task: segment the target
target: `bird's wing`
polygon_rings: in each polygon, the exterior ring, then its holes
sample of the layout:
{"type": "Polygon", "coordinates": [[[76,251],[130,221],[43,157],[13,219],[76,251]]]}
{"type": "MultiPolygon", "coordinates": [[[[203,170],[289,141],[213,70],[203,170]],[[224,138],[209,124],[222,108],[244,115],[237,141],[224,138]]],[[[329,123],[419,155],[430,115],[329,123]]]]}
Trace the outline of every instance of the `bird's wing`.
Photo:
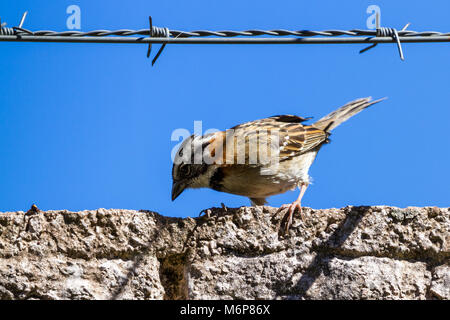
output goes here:
{"type": "Polygon", "coordinates": [[[327,133],[321,130],[311,126],[301,124],[305,121],[310,119],[287,115],[282,116],[275,116],[262,120],[269,126],[275,129],[279,136],[279,141],[278,145],[279,149],[279,160],[282,161],[287,159],[307,152],[323,144],[327,139],[327,133]]]}
{"type": "Polygon", "coordinates": [[[213,159],[211,163],[227,165],[241,164],[259,166],[271,159],[277,158],[277,161],[282,161],[309,151],[322,144],[327,140],[327,133],[322,130],[309,126],[301,125],[307,119],[289,115],[281,115],[245,123],[234,127],[229,130],[215,133],[211,136],[208,146],[205,148],[213,159]]]}

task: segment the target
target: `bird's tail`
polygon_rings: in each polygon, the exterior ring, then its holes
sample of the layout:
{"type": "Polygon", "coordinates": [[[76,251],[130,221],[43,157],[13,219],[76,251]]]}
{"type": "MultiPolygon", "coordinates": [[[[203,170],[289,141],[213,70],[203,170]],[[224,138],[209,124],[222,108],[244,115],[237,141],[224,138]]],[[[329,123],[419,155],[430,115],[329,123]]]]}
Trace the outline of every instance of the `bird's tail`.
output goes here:
{"type": "Polygon", "coordinates": [[[380,99],[373,102],[371,97],[366,98],[362,98],[348,103],[344,106],[331,113],[317,121],[313,126],[316,128],[329,132],[353,116],[370,106],[386,99],[387,98],[380,99]]]}

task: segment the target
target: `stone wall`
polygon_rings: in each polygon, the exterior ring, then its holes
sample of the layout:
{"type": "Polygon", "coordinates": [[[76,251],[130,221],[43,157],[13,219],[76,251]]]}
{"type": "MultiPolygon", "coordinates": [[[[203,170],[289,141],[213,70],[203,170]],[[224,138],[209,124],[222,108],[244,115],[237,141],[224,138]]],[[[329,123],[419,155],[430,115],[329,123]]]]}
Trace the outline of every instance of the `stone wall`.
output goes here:
{"type": "Polygon", "coordinates": [[[264,207],[229,209],[212,209],[210,217],[180,219],[165,217],[153,212],[124,210],[101,210],[79,212],[51,211],[25,216],[24,212],[0,213],[0,299],[450,299],[450,210],[430,207],[403,209],[379,206],[375,207],[348,207],[341,209],[316,210],[305,208],[306,219],[304,223],[297,215],[288,234],[280,235],[279,231],[283,216],[276,208],[264,207]]]}

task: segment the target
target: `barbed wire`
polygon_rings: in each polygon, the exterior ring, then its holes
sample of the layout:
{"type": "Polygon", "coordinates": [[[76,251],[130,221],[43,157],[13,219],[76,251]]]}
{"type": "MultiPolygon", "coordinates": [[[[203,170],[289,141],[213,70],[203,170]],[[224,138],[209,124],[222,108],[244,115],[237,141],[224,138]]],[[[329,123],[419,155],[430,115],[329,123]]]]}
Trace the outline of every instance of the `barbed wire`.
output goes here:
{"type": "MultiPolygon", "coordinates": [[[[377,36],[377,30],[363,30],[359,29],[349,30],[326,30],[322,31],[300,30],[296,31],[280,29],[272,30],[250,30],[240,31],[224,30],[220,31],[200,30],[192,31],[168,30],[168,34],[164,31],[166,28],[153,27],[153,37],[164,37],[168,36],[178,38],[201,37],[208,37],[212,36],[221,37],[234,37],[241,36],[252,37],[265,35],[274,36],[290,36],[305,37],[324,36],[328,37],[347,36],[377,36]]],[[[67,31],[59,32],[47,30],[37,31],[32,32],[26,29],[12,28],[2,28],[1,35],[23,35],[46,36],[55,36],[62,37],[66,36],[79,37],[95,36],[99,37],[114,36],[131,36],[135,35],[150,36],[151,33],[149,29],[133,30],[128,29],[112,30],[96,30],[87,32],[73,31],[67,31]]],[[[402,37],[437,36],[450,37],[450,32],[445,33],[434,31],[426,31],[420,32],[408,30],[409,31],[398,31],[398,35],[402,37]]]]}
{"type": "Polygon", "coordinates": [[[159,43],[163,45],[152,62],[153,65],[167,44],[218,44],[222,43],[231,44],[321,44],[351,43],[372,44],[359,52],[362,53],[374,47],[379,43],[397,43],[400,58],[404,60],[401,42],[450,42],[450,32],[426,31],[422,32],[407,30],[408,24],[400,31],[394,28],[387,28],[379,26],[379,16],[377,16],[377,30],[364,30],[360,29],[344,30],[325,30],[321,31],[301,30],[294,31],[282,29],[266,30],[254,29],[241,31],[225,30],[215,31],[205,30],[183,31],[153,26],[151,17],[149,17],[149,28],[137,30],[126,29],[114,30],[97,30],[85,32],[77,31],[64,31],[60,32],[48,30],[34,31],[26,30],[23,26],[27,12],[23,16],[18,27],[9,28],[0,22],[0,41],[45,42],[76,42],[105,43],[144,43],[150,46],[147,54],[149,58],[152,43],[159,43]],[[135,39],[131,36],[143,36],[135,39]],[[270,38],[263,38],[259,36],[270,36],[270,38]],[[284,38],[288,36],[295,38],[284,38]]]}

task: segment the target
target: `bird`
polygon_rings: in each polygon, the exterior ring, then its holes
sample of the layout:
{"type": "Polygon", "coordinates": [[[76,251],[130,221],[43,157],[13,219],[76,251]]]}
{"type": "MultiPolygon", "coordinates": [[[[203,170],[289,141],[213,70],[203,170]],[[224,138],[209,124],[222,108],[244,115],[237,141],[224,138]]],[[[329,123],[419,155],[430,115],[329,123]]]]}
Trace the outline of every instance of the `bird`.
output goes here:
{"type": "Polygon", "coordinates": [[[172,201],[178,198],[186,189],[207,188],[222,192],[248,197],[253,206],[261,206],[267,204],[266,198],[299,188],[299,195],[295,201],[289,204],[282,205],[279,210],[286,210],[287,230],[291,224],[294,213],[298,211],[304,220],[301,202],[311,180],[308,172],[319,150],[326,144],[330,142],[331,131],[363,110],[385,99],[374,100],[370,97],[358,99],[350,102],[310,125],[304,123],[311,119],[293,115],[279,115],[244,123],[227,130],[210,133],[202,136],[198,135],[192,135],[183,141],[175,155],[172,170],[172,201]]]}

